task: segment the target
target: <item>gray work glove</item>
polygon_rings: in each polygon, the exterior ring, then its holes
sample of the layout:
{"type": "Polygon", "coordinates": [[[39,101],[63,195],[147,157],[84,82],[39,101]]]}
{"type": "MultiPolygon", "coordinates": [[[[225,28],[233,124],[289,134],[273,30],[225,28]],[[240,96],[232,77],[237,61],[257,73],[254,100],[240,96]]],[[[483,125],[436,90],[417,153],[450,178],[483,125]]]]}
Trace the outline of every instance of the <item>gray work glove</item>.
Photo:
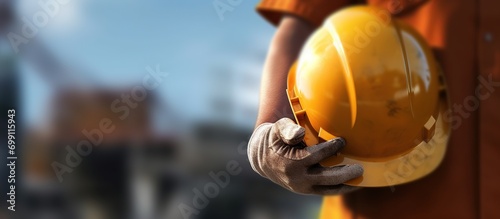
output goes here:
{"type": "Polygon", "coordinates": [[[302,141],[305,134],[305,129],[295,123],[290,119],[284,118],[274,123],[265,123],[257,127],[249,141],[248,148],[248,155],[252,168],[262,176],[293,192],[305,194],[334,195],[349,192],[358,188],[341,184],[345,182],[363,175],[363,168],[358,164],[332,167],[323,167],[319,165],[319,162],[336,154],[340,149],[344,147],[345,142],[341,137],[306,148],[302,141]]]}

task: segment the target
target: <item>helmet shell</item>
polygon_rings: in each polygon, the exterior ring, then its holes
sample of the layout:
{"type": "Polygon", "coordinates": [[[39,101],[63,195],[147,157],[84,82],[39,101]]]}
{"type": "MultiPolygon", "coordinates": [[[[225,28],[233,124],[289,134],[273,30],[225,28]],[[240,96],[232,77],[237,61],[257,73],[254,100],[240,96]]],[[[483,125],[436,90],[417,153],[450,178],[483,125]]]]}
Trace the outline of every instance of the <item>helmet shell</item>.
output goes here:
{"type": "MultiPolygon", "coordinates": [[[[409,153],[421,144],[429,142],[434,136],[441,106],[440,92],[441,86],[439,70],[431,50],[420,35],[410,27],[399,21],[392,19],[387,11],[366,6],[354,6],[334,13],[324,23],[306,42],[296,64],[289,73],[288,94],[298,123],[310,131],[305,140],[307,145],[313,145],[319,142],[342,136],[348,144],[341,153],[343,157],[365,162],[385,162],[399,158],[409,153]]],[[[333,164],[342,162],[337,159],[333,164]]]]}

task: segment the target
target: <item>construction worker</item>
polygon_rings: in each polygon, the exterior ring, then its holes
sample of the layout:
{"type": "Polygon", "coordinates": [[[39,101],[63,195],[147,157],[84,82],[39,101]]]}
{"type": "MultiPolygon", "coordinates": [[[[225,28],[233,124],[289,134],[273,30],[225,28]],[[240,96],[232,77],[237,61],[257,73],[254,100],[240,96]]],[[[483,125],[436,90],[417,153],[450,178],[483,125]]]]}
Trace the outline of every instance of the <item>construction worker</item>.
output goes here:
{"type": "Polygon", "coordinates": [[[264,0],[256,7],[259,13],[278,28],[270,46],[262,78],[259,114],[256,128],[249,142],[249,160],[256,172],[291,191],[304,194],[334,195],[341,194],[343,196],[325,196],[320,218],[500,218],[500,212],[496,209],[500,202],[500,175],[495,169],[500,163],[500,137],[497,133],[500,126],[500,92],[496,91],[500,86],[500,44],[496,37],[500,36],[500,14],[496,12],[500,3],[492,0],[474,1],[459,0],[445,2],[441,0],[370,0],[366,1],[290,0],[286,1],[264,0]],[[304,136],[304,130],[294,123],[286,92],[288,72],[308,37],[320,26],[327,16],[341,8],[358,3],[365,3],[389,11],[393,17],[416,29],[432,48],[445,76],[451,107],[447,116],[453,129],[446,155],[439,167],[429,175],[416,181],[393,187],[369,188],[358,189],[343,183],[363,175],[363,165],[354,164],[337,167],[323,167],[316,164],[322,160],[335,154],[344,147],[349,149],[349,141],[338,138],[305,148],[300,146],[304,136]],[[285,109],[289,112],[277,117],[275,112],[281,112],[285,109]]]}

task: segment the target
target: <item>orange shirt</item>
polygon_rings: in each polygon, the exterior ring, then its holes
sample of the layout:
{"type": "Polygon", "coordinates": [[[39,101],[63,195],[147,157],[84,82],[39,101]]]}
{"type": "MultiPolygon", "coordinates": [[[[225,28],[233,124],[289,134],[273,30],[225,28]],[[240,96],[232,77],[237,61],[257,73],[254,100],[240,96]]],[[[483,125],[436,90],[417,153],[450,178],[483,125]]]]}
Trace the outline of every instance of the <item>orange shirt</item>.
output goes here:
{"type": "Polygon", "coordinates": [[[428,176],[415,182],[391,188],[367,188],[341,196],[325,198],[322,214],[323,218],[453,218],[500,218],[500,0],[370,0],[364,1],[340,0],[264,0],[257,7],[258,12],[271,22],[276,25],[283,14],[293,14],[318,27],[326,17],[339,8],[356,3],[365,3],[388,9],[395,17],[408,23],[421,33],[435,51],[437,57],[445,73],[451,101],[452,112],[449,116],[453,130],[445,159],[438,169],[428,176]]]}

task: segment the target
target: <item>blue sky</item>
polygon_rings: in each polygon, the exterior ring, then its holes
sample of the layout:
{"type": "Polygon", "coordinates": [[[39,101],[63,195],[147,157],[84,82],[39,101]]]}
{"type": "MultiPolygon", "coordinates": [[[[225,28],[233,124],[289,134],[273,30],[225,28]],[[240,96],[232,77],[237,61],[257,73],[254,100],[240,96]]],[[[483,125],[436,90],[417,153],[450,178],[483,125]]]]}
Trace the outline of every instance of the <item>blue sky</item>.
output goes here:
{"type": "MultiPolygon", "coordinates": [[[[86,75],[104,86],[113,87],[139,84],[142,77],[146,74],[145,67],[160,65],[162,70],[169,72],[169,77],[158,90],[161,98],[186,120],[203,120],[217,117],[216,112],[210,108],[210,101],[215,98],[226,99],[235,106],[229,120],[239,125],[248,126],[253,124],[257,105],[258,87],[261,71],[268,45],[274,31],[273,27],[260,17],[254,10],[257,1],[244,0],[231,11],[224,14],[224,21],[220,20],[211,1],[177,0],[173,1],[149,0],[88,0],[84,1],[70,0],[68,4],[62,6],[57,16],[52,19],[46,27],[40,29],[39,37],[62,62],[73,63],[77,66],[84,66],[86,75]],[[222,88],[218,83],[217,77],[222,77],[222,88]]],[[[23,74],[24,94],[23,98],[28,120],[41,123],[44,112],[40,107],[51,98],[50,86],[38,78],[35,68],[24,67],[23,74]]],[[[40,8],[36,1],[22,0],[19,4],[19,12],[30,19],[40,8]]]]}

